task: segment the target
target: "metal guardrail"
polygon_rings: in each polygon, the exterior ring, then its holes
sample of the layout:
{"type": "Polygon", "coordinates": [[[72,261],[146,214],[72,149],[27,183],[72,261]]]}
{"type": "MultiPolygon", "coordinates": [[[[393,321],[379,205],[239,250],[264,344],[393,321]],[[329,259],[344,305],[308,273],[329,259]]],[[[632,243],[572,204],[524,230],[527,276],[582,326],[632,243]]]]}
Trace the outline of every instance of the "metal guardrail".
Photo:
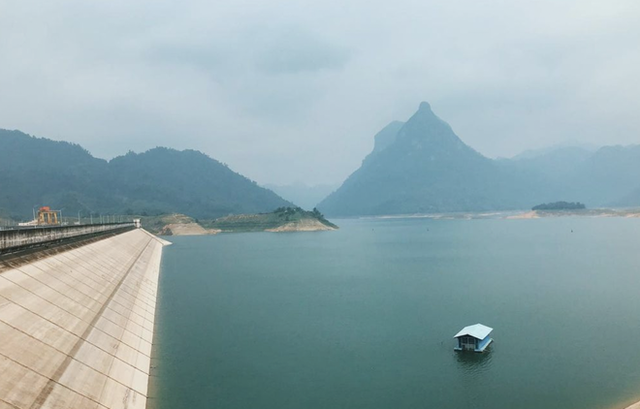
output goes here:
{"type": "Polygon", "coordinates": [[[32,247],[46,243],[59,242],[69,239],[84,236],[96,235],[102,233],[111,232],[117,230],[126,230],[135,228],[135,223],[130,222],[124,223],[97,224],[85,225],[61,226],[52,226],[44,227],[42,226],[30,227],[8,230],[0,230],[0,255],[8,252],[12,252],[16,249],[32,247]]]}

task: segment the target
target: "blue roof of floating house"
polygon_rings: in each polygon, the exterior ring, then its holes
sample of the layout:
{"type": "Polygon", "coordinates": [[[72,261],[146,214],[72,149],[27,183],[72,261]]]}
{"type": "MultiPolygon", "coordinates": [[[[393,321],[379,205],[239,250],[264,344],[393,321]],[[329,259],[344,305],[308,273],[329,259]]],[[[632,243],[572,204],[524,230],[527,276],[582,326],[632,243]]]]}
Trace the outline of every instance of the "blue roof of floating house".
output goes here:
{"type": "Polygon", "coordinates": [[[471,336],[478,339],[483,339],[487,337],[493,330],[493,328],[488,327],[479,323],[474,325],[468,326],[464,328],[453,337],[456,338],[463,336],[471,336]]]}

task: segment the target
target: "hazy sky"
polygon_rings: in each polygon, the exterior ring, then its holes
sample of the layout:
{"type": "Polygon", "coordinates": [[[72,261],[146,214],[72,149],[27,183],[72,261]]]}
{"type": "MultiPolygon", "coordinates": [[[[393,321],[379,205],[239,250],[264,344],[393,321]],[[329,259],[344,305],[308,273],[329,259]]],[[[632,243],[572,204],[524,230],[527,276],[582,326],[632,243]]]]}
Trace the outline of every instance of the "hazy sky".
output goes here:
{"type": "Polygon", "coordinates": [[[478,0],[314,1],[161,1],[157,0],[61,1],[0,0],[0,128],[18,129],[34,135],[80,143],[97,157],[110,158],[130,150],[141,151],[157,146],[199,149],[260,183],[339,183],[355,169],[373,146],[373,134],[393,119],[406,120],[425,99],[468,145],[488,156],[510,156],[524,150],[569,141],[601,145],[640,143],[640,0],[589,0],[485,1],[478,0]]]}

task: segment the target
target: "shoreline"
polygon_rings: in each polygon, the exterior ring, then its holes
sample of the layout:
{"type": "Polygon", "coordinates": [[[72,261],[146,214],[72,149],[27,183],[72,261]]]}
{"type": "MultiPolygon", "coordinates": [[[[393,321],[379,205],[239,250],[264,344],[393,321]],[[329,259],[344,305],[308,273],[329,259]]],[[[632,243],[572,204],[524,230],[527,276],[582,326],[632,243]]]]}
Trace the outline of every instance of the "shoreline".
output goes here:
{"type": "Polygon", "coordinates": [[[209,235],[213,235],[223,232],[218,229],[207,229],[203,228],[200,224],[194,223],[177,223],[175,224],[171,224],[165,225],[162,229],[158,234],[160,236],[190,236],[209,235]]]}
{"type": "Polygon", "coordinates": [[[636,398],[629,399],[622,401],[618,404],[612,405],[607,407],[607,409],[640,409],[640,397],[634,397],[636,398]]]}
{"type": "Polygon", "coordinates": [[[381,220],[392,219],[421,219],[444,220],[468,220],[491,219],[520,220],[524,220],[559,217],[571,217],[610,218],[614,217],[627,218],[640,218],[640,208],[593,208],[595,209],[573,210],[557,210],[537,211],[529,210],[507,211],[465,212],[437,213],[385,215],[377,215],[354,217],[356,219],[377,219],[381,220]]]}
{"type": "Polygon", "coordinates": [[[309,232],[328,231],[338,230],[338,227],[332,227],[315,220],[303,220],[299,221],[288,222],[276,227],[268,228],[248,229],[244,226],[240,226],[236,229],[227,229],[205,228],[197,223],[168,224],[161,229],[158,234],[160,236],[195,236],[214,235],[228,233],[266,232],[275,233],[309,232]]]}

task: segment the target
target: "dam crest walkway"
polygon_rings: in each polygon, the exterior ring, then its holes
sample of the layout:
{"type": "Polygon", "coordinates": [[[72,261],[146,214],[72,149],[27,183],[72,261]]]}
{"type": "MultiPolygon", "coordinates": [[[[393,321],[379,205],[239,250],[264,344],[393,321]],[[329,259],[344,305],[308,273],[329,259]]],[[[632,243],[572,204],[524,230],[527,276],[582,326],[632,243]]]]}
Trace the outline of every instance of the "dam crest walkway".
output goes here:
{"type": "Polygon", "coordinates": [[[171,244],[141,229],[136,229],[28,262],[0,267],[0,409],[115,408],[132,409],[146,407],[158,281],[163,245],[171,244]]]}

